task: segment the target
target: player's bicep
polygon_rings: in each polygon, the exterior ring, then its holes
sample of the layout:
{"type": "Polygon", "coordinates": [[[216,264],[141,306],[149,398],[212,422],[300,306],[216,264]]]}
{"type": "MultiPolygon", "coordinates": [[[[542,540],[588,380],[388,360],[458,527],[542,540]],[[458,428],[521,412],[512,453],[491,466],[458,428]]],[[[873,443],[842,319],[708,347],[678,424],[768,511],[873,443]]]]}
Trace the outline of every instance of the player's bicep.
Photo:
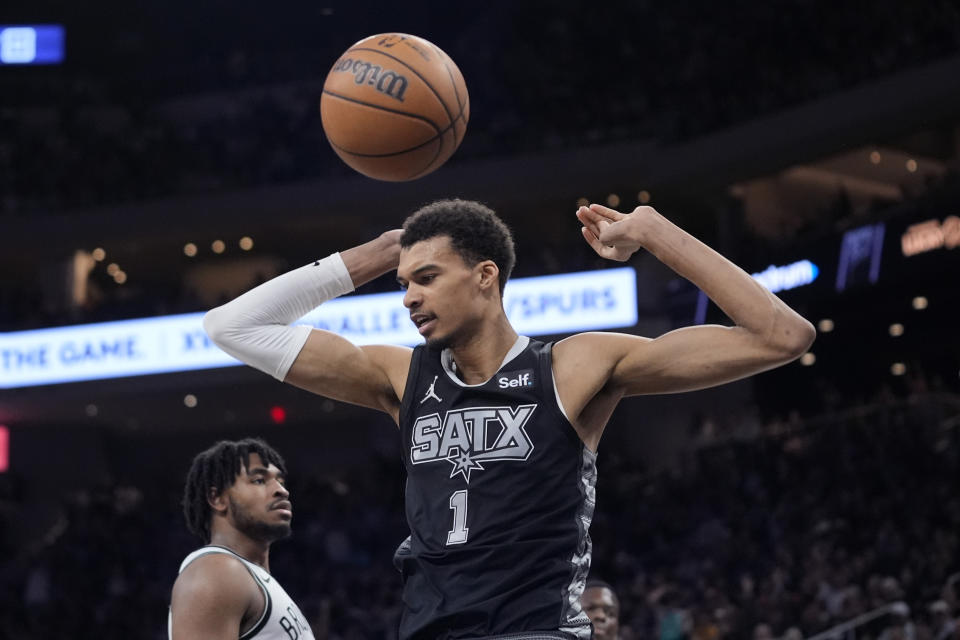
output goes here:
{"type": "Polygon", "coordinates": [[[674,330],[652,340],[644,339],[623,344],[626,348],[611,377],[611,384],[623,390],[624,395],[635,395],[684,392],[705,388],[737,380],[774,367],[784,362],[784,354],[775,350],[742,327],[727,327],[716,325],[705,325],[674,330]]]}
{"type": "Polygon", "coordinates": [[[394,406],[398,406],[412,350],[406,347],[388,346],[369,346],[359,347],[337,334],[321,330],[313,330],[286,376],[285,381],[301,388],[333,399],[391,412],[394,406]]]}
{"type": "MultiPolygon", "coordinates": [[[[239,636],[245,614],[251,606],[251,594],[252,578],[248,575],[238,575],[238,571],[210,569],[220,563],[206,563],[209,567],[202,571],[199,566],[191,566],[176,580],[171,597],[171,640],[192,640],[198,638],[217,640],[235,639],[239,636]]],[[[247,572],[241,566],[240,571],[247,572]]]]}

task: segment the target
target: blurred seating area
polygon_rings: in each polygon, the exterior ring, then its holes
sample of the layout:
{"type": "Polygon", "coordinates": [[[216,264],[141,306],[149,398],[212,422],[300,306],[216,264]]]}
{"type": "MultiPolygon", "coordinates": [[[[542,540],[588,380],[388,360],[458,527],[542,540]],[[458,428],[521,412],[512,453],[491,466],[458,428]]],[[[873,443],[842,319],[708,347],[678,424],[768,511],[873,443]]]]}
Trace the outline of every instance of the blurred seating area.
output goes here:
{"type": "MultiPolygon", "coordinates": [[[[698,640],[806,637],[887,604],[892,610],[857,630],[856,638],[952,639],[960,608],[960,501],[955,490],[960,471],[960,406],[955,395],[917,394],[900,397],[877,396],[867,404],[841,407],[812,419],[764,424],[749,434],[692,448],[671,468],[653,473],[615,447],[601,447],[592,575],[615,585],[621,601],[621,639],[698,640]]],[[[183,526],[175,477],[160,483],[106,483],[97,490],[74,490],[63,506],[59,525],[25,549],[5,548],[0,593],[8,605],[0,609],[0,637],[164,638],[168,592],[181,558],[196,545],[183,526]]],[[[270,568],[304,610],[318,639],[396,638],[400,581],[390,562],[394,547],[405,537],[399,461],[389,459],[338,477],[309,474],[315,470],[293,470],[294,536],[275,545],[270,568]]],[[[3,515],[15,518],[19,507],[16,477],[0,476],[3,515]]],[[[631,404],[620,408],[630,421],[631,404]]]]}
{"type": "Polygon", "coordinates": [[[914,4],[885,0],[864,11],[819,0],[772,5],[708,6],[689,0],[662,5],[639,2],[606,3],[598,17],[591,2],[569,0],[558,5],[540,0],[528,3],[492,2],[464,28],[454,11],[410,7],[312,6],[313,21],[294,11],[265,22],[259,12],[217,2],[185,6],[182,21],[174,24],[166,13],[124,7],[104,35],[99,11],[67,25],[74,51],[63,69],[4,69],[0,76],[0,215],[22,215],[191,193],[210,192],[350,173],[326,146],[317,108],[324,72],[350,43],[378,26],[403,25],[408,31],[429,34],[461,65],[471,93],[472,119],[466,140],[452,162],[478,157],[575,148],[633,139],[669,142],[694,137],[960,52],[960,9],[948,0],[914,4]],[[234,28],[205,32],[204,25],[222,22],[227,13],[234,28]],[[457,20],[457,39],[444,42],[445,22],[457,20]]]}
{"type": "Polygon", "coordinates": [[[944,402],[925,394],[899,399],[878,397],[868,405],[852,407],[810,420],[770,421],[752,436],[698,449],[672,472],[651,480],[614,452],[605,460],[598,485],[598,514],[592,531],[598,553],[593,572],[616,585],[624,603],[621,624],[628,628],[621,638],[750,638],[763,626],[770,637],[807,637],[893,602],[903,602],[910,611],[902,621],[889,614],[856,631],[856,638],[877,638],[889,627],[911,625],[910,634],[896,637],[935,638],[937,622],[931,607],[940,600],[947,602],[952,619],[960,615],[953,585],[960,566],[960,501],[953,491],[960,468],[958,449],[960,404],[954,395],[944,402]],[[607,499],[619,508],[603,508],[607,499]]]}

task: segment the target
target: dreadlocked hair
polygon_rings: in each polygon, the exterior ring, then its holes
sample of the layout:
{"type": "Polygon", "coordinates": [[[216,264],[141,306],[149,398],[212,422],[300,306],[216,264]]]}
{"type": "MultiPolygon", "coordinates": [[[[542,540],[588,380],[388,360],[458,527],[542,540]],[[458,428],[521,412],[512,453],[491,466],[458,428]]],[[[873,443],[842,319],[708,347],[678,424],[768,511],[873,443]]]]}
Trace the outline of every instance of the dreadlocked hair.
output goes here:
{"type": "Polygon", "coordinates": [[[448,236],[453,249],[469,267],[485,260],[492,260],[499,269],[499,287],[501,295],[516,262],[514,241],[510,230],[492,209],[478,202],[459,199],[437,200],[421,208],[409,216],[403,224],[403,234],[400,242],[402,248],[408,248],[416,243],[439,236],[448,236]]]}
{"type": "Polygon", "coordinates": [[[242,467],[247,468],[251,454],[258,454],[265,465],[273,464],[284,474],[286,474],[285,462],[281,456],[263,440],[256,438],[248,438],[238,441],[220,441],[194,458],[187,476],[182,504],[184,516],[188,530],[202,539],[205,544],[209,543],[211,536],[211,509],[208,499],[211,488],[218,495],[233,485],[242,467]]]}

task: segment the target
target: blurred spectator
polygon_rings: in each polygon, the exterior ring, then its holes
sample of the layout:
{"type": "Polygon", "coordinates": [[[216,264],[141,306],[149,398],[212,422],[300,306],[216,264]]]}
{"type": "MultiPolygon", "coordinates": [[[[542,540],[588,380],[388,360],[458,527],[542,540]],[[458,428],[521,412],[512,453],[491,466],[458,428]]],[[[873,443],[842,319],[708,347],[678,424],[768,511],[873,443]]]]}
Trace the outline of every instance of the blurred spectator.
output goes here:
{"type": "Polygon", "coordinates": [[[951,617],[949,604],[942,600],[938,600],[930,604],[929,609],[931,620],[931,630],[933,640],[947,640],[954,637],[957,630],[957,621],[951,617]]]}
{"type": "Polygon", "coordinates": [[[648,604],[656,611],[657,627],[657,639],[662,640],[682,640],[688,636],[692,627],[692,622],[688,611],[682,606],[678,592],[669,585],[664,585],[650,593],[648,597],[648,604]]]}
{"type": "Polygon", "coordinates": [[[592,622],[594,631],[593,638],[597,640],[619,640],[619,632],[620,600],[610,585],[602,580],[588,580],[581,598],[581,604],[585,612],[592,622]]]}
{"type": "Polygon", "coordinates": [[[752,640],[774,640],[774,636],[770,625],[763,623],[759,623],[754,627],[752,635],[752,640]]]}
{"type": "Polygon", "coordinates": [[[917,636],[915,627],[911,619],[909,606],[902,602],[895,602],[891,607],[890,621],[887,626],[879,636],[879,640],[916,640],[917,636]]]}

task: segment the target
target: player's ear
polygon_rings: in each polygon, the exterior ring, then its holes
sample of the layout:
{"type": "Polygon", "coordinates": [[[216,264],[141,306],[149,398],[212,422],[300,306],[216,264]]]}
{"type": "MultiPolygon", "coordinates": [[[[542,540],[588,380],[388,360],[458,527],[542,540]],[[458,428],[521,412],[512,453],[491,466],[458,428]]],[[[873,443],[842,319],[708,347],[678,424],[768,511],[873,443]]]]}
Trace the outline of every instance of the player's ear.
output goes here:
{"type": "Polygon", "coordinates": [[[210,487],[207,496],[207,500],[213,512],[218,513],[224,513],[227,511],[228,501],[224,491],[219,491],[214,487],[210,487]]]}
{"type": "Polygon", "coordinates": [[[478,263],[479,274],[480,278],[480,285],[482,289],[488,289],[493,288],[499,291],[499,269],[493,260],[485,260],[478,263]]]}

